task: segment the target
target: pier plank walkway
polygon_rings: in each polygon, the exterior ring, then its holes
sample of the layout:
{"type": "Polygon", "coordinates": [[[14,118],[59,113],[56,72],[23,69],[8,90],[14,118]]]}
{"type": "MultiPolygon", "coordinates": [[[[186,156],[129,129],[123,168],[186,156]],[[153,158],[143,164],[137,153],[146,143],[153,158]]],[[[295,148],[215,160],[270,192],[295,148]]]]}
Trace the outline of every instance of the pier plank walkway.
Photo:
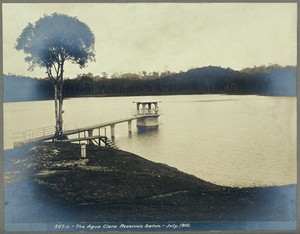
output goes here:
{"type": "Polygon", "coordinates": [[[64,131],[65,136],[66,135],[70,135],[78,133],[101,128],[111,126],[117,124],[134,120],[139,118],[146,117],[144,116],[136,116],[128,118],[123,118],[118,120],[106,122],[99,124],[89,126],[75,129],[64,131]]]}
{"type": "MultiPolygon", "coordinates": [[[[111,129],[111,137],[113,140],[114,136],[114,126],[121,123],[128,122],[128,131],[131,132],[131,122],[140,118],[151,117],[157,117],[160,115],[158,114],[146,114],[142,115],[137,115],[126,118],[122,118],[117,120],[105,122],[100,124],[93,125],[64,131],[64,135],[68,135],[66,136],[83,133],[88,133],[88,135],[83,137],[78,136],[78,140],[71,139],[68,140],[66,139],[62,141],[66,141],[73,142],[76,141],[91,140],[93,139],[107,137],[105,136],[93,136],[92,131],[96,129],[100,129],[109,126],[111,129]]],[[[39,142],[44,141],[53,140],[54,136],[54,128],[53,126],[53,131],[50,132],[52,133],[46,133],[46,135],[44,131],[43,135],[41,130],[40,136],[29,136],[29,138],[23,139],[19,138],[23,138],[21,133],[21,137],[18,137],[19,139],[14,141],[14,147],[18,147],[31,142],[39,142]]]]}

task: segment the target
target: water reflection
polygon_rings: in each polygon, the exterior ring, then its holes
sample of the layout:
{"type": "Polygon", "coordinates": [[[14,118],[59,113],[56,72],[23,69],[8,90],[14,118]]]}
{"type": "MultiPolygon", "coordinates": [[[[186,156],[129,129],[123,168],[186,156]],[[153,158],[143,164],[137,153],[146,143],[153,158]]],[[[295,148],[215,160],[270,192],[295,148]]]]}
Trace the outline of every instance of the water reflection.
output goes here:
{"type": "Polygon", "coordinates": [[[138,129],[137,127],[137,134],[138,132],[137,136],[140,137],[146,136],[149,137],[154,137],[158,135],[159,131],[159,127],[151,128],[145,128],[147,127],[143,128],[139,127],[138,129]]]}

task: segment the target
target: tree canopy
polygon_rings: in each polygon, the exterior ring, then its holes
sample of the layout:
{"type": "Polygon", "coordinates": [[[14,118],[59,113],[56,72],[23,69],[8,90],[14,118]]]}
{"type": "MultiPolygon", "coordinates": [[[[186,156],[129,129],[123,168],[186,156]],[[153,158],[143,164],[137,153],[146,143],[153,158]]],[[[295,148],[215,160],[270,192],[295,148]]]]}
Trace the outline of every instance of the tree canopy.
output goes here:
{"type": "MultiPolygon", "coordinates": [[[[46,15],[40,19],[34,24],[29,23],[17,40],[16,49],[24,51],[27,56],[24,60],[30,64],[30,69],[34,69],[35,66],[45,67],[48,69],[54,67],[58,63],[63,63],[67,60],[77,64],[82,68],[89,60],[93,61],[95,56],[94,51],[94,35],[86,24],[80,21],[77,18],[55,13],[49,16],[46,15]]],[[[51,72],[51,70],[47,70],[47,72],[51,72]]]]}

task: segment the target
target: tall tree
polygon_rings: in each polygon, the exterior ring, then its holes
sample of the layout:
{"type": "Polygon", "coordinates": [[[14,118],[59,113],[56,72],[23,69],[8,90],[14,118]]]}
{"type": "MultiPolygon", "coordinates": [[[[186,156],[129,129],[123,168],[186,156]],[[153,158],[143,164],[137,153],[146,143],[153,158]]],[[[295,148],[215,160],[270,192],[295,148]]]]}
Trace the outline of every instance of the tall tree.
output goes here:
{"type": "Polygon", "coordinates": [[[71,17],[66,15],[55,13],[49,16],[45,15],[34,24],[29,23],[24,29],[17,40],[16,49],[24,52],[27,56],[24,60],[29,63],[29,70],[32,70],[36,67],[44,67],[48,76],[51,80],[54,86],[55,116],[56,123],[55,132],[55,138],[60,139],[63,137],[63,120],[62,116],[63,110],[63,96],[62,92],[63,88],[64,68],[65,62],[68,61],[77,64],[83,69],[88,61],[95,61],[94,46],[95,39],[93,34],[89,27],[84,23],[80,21],[75,17],[71,17]]]}

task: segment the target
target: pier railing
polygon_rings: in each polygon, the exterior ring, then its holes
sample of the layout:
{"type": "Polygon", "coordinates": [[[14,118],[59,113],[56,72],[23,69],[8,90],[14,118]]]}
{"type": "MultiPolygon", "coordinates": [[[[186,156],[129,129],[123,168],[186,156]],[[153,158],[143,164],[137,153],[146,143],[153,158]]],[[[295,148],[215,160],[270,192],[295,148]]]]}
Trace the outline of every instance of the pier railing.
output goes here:
{"type": "Polygon", "coordinates": [[[50,135],[54,135],[55,131],[55,127],[53,126],[49,126],[45,127],[39,128],[28,130],[27,130],[20,132],[16,132],[13,134],[14,142],[22,141],[27,140],[31,140],[36,138],[50,136],[50,135]]]}
{"type": "MultiPolygon", "coordinates": [[[[51,126],[49,126],[38,128],[16,132],[13,133],[13,138],[14,142],[36,139],[36,138],[50,136],[55,134],[55,126],[53,125],[51,126]]],[[[79,124],[78,122],[70,122],[72,123],[64,124],[63,126],[63,130],[65,131],[70,130],[75,128],[84,127],[88,126],[88,123],[83,123],[79,124]]]]}

